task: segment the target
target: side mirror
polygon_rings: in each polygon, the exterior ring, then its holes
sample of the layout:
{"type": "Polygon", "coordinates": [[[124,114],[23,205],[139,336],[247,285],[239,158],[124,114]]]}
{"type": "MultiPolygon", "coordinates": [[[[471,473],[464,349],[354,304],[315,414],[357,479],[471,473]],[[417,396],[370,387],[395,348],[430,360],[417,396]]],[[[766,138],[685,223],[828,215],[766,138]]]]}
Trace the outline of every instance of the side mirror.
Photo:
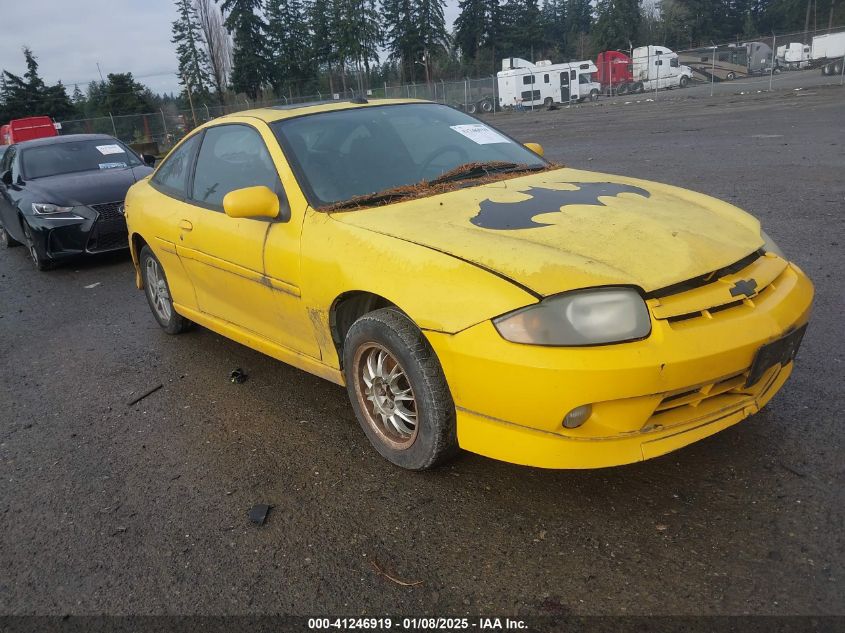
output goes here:
{"type": "Polygon", "coordinates": [[[530,150],[542,157],[544,154],[544,150],[541,144],[537,143],[530,142],[523,145],[530,150]]]}
{"type": "Polygon", "coordinates": [[[13,183],[12,174],[11,170],[8,170],[2,173],[2,180],[3,184],[7,186],[11,186],[13,183]]]}
{"type": "Polygon", "coordinates": [[[143,154],[142,157],[145,164],[146,165],[150,167],[155,167],[156,162],[156,158],[154,155],[148,154],[143,154]]]}
{"type": "Polygon", "coordinates": [[[224,211],[229,216],[235,218],[257,218],[274,219],[280,216],[280,203],[279,196],[269,188],[265,186],[255,186],[234,190],[226,194],[223,200],[224,211]]]}

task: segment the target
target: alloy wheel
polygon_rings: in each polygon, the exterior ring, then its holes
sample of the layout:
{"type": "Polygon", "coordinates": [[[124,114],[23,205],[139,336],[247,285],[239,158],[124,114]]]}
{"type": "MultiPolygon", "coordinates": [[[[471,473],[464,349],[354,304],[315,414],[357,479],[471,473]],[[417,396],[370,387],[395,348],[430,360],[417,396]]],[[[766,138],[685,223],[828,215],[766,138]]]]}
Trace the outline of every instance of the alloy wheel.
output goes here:
{"type": "Polygon", "coordinates": [[[392,354],[384,347],[375,343],[369,343],[359,347],[356,351],[353,363],[354,375],[356,380],[355,389],[359,404],[367,423],[386,444],[398,450],[409,448],[416,439],[418,432],[418,412],[414,394],[405,371],[392,354]]]}
{"type": "Polygon", "coordinates": [[[172,302],[164,275],[158,262],[153,258],[148,258],[145,267],[146,287],[150,301],[156,313],[162,321],[166,323],[170,321],[172,314],[172,302]]]}

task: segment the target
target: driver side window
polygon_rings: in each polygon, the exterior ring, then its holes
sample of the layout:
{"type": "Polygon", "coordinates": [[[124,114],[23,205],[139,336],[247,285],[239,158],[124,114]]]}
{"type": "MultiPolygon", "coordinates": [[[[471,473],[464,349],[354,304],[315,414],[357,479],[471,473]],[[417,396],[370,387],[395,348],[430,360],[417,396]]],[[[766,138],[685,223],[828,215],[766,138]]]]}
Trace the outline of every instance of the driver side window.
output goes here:
{"type": "Polygon", "coordinates": [[[204,136],[197,160],[190,198],[199,205],[218,211],[223,211],[223,199],[230,191],[253,186],[266,186],[278,194],[282,193],[282,186],[274,163],[260,134],[251,127],[241,124],[227,124],[208,129],[204,136]]]}

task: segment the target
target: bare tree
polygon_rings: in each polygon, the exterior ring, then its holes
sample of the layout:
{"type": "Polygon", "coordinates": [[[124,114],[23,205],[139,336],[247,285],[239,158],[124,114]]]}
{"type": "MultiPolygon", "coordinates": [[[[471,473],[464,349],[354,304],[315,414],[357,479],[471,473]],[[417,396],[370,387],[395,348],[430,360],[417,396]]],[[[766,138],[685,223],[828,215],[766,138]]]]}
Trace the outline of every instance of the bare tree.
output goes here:
{"type": "Polygon", "coordinates": [[[194,0],[203,36],[204,43],[211,68],[213,80],[220,104],[224,106],[224,97],[232,65],[232,44],[231,37],[223,23],[223,18],[214,0],[194,0]]]}

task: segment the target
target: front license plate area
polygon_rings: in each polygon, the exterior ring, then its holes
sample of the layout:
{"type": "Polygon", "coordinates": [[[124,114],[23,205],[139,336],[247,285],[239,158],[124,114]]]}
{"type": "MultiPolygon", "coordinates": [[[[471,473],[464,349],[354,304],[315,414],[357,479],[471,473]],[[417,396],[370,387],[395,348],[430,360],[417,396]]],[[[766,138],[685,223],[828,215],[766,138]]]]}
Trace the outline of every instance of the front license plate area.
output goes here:
{"type": "Polygon", "coordinates": [[[749,387],[757,383],[770,368],[776,365],[785,365],[795,358],[807,327],[806,324],[778,339],[760,347],[757,351],[745,386],[749,387]]]}

